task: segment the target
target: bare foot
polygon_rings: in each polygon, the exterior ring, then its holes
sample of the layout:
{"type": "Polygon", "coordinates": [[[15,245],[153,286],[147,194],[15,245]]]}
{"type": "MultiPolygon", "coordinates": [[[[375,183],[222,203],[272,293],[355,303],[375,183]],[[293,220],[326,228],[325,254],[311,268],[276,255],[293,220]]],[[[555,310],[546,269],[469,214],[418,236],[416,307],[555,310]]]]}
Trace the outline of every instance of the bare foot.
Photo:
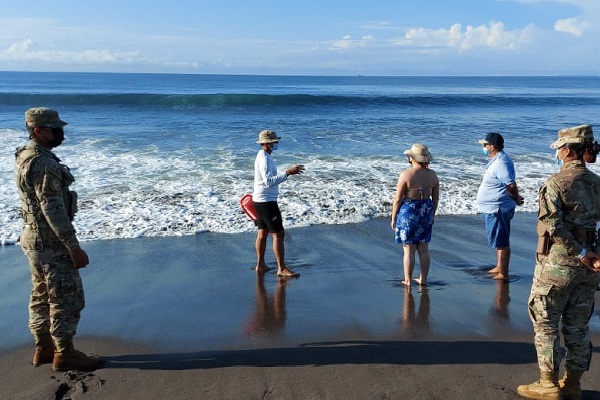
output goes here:
{"type": "Polygon", "coordinates": [[[497,280],[502,280],[504,282],[509,282],[509,277],[508,275],[500,274],[502,273],[497,273],[496,275],[492,277],[492,279],[497,280]]]}
{"type": "Polygon", "coordinates": [[[496,266],[496,267],[493,268],[488,271],[488,273],[492,274],[496,274],[500,273],[500,268],[496,266]]]}
{"type": "Polygon", "coordinates": [[[415,278],[414,281],[415,282],[420,286],[427,286],[427,282],[426,280],[424,281],[420,278],[415,278]]]}
{"type": "Polygon", "coordinates": [[[282,277],[299,277],[300,275],[300,274],[293,271],[285,267],[285,268],[277,272],[277,276],[282,277]]]}
{"type": "Polygon", "coordinates": [[[270,270],[272,268],[270,268],[266,265],[262,266],[256,266],[254,269],[255,271],[260,272],[265,272],[270,270]]]}
{"type": "Polygon", "coordinates": [[[401,284],[407,287],[410,287],[411,286],[411,282],[410,280],[406,281],[408,280],[405,280],[401,281],[401,284]]]}

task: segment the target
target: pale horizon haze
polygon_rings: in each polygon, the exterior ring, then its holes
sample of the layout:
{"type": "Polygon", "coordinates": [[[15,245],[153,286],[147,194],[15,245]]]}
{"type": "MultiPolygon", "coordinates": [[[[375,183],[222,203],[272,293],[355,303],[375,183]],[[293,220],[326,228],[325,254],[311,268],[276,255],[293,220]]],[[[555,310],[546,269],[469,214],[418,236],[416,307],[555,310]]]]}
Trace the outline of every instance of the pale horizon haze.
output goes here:
{"type": "Polygon", "coordinates": [[[334,0],[274,1],[258,0],[251,2],[238,0],[102,1],[4,1],[0,8],[0,71],[166,73],[268,75],[480,76],[497,75],[597,75],[600,58],[600,0],[504,0],[342,1],[334,0]]]}

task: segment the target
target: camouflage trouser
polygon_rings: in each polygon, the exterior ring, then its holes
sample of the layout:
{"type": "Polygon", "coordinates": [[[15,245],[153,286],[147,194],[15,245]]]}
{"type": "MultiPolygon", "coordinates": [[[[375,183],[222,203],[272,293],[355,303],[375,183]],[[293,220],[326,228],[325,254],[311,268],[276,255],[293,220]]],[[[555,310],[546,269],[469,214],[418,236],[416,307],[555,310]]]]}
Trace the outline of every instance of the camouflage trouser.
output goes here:
{"type": "Polygon", "coordinates": [[[54,235],[45,235],[31,229],[25,229],[21,237],[21,243],[23,250],[29,261],[32,283],[32,289],[29,306],[29,327],[32,334],[37,338],[51,334],[59,352],[72,345],[72,339],[75,334],[80,317],[80,313],[85,304],[82,282],[78,270],[74,268],[67,248],[58,241],[54,235]]]}
{"type": "Polygon", "coordinates": [[[562,322],[562,331],[566,353],[565,366],[572,370],[588,370],[592,353],[592,347],[588,324],[594,309],[594,298],[596,289],[600,280],[600,273],[594,273],[581,264],[577,267],[563,266],[547,262],[546,257],[538,255],[528,307],[535,334],[535,345],[540,370],[549,372],[558,371],[561,360],[559,328],[559,323],[562,322]]]}

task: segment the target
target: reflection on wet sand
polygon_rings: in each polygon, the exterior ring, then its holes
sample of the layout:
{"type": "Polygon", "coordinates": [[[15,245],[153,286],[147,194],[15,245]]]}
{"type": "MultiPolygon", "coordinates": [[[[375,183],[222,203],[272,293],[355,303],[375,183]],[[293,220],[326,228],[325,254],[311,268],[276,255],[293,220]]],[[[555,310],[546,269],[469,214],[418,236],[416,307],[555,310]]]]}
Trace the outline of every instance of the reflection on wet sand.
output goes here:
{"type": "Polygon", "coordinates": [[[417,293],[419,297],[419,304],[418,311],[416,311],[415,299],[409,286],[404,291],[403,313],[402,320],[402,325],[408,334],[415,335],[420,332],[426,332],[430,330],[429,322],[430,308],[430,304],[429,291],[425,288],[423,288],[417,293]]]}
{"type": "Polygon", "coordinates": [[[285,288],[289,278],[283,277],[277,277],[277,289],[270,300],[265,286],[264,281],[266,274],[258,272],[256,275],[256,293],[255,308],[254,312],[246,325],[246,334],[252,338],[259,337],[273,337],[282,331],[285,325],[286,317],[286,309],[285,305],[286,297],[286,292],[285,288]]]}
{"type": "Polygon", "coordinates": [[[494,310],[493,314],[498,317],[504,319],[508,320],[510,318],[509,307],[508,307],[510,300],[509,289],[510,285],[502,281],[497,281],[497,288],[495,297],[494,302],[494,310]]]}

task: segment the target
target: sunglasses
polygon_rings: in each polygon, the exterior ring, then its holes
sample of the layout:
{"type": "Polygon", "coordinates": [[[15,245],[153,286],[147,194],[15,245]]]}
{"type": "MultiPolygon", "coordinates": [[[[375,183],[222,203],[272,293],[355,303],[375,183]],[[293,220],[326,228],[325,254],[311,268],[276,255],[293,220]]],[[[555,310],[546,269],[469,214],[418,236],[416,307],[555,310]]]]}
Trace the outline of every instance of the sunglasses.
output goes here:
{"type": "Polygon", "coordinates": [[[61,127],[51,127],[43,126],[39,128],[42,129],[47,129],[51,130],[53,134],[64,134],[64,129],[61,127]]]}

